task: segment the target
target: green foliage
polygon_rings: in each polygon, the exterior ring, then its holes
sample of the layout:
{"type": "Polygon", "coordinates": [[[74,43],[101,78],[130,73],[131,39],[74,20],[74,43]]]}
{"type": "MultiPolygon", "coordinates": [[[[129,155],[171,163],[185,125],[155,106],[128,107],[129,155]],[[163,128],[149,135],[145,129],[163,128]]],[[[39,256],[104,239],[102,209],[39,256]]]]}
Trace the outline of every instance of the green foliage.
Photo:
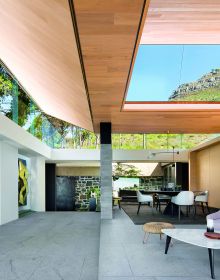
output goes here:
{"type": "Polygon", "coordinates": [[[117,163],[113,168],[113,177],[137,177],[141,175],[140,172],[140,170],[136,167],[132,165],[117,163]]]}
{"type": "Polygon", "coordinates": [[[39,139],[42,140],[42,123],[43,121],[41,113],[40,115],[36,116],[31,124],[31,125],[28,130],[30,133],[31,131],[31,126],[32,126],[34,131],[34,135],[39,139]]]}
{"type": "Polygon", "coordinates": [[[215,102],[219,102],[220,100],[220,87],[214,87],[203,90],[197,91],[190,93],[189,93],[183,97],[180,98],[180,97],[173,99],[175,101],[200,101],[215,102]]]}
{"type": "MultiPolygon", "coordinates": [[[[194,147],[197,145],[214,137],[216,135],[208,134],[154,134],[121,134],[122,143],[121,145],[121,149],[151,149],[155,150],[164,149],[172,149],[173,145],[177,149],[189,149],[194,147]],[[143,144],[143,136],[145,139],[145,147],[143,144]]],[[[119,138],[119,134],[113,134],[112,137],[113,149],[118,149],[119,147],[118,142],[119,138]]]]}
{"type": "Polygon", "coordinates": [[[10,79],[6,77],[1,73],[0,74],[0,96],[7,94],[9,94],[11,92],[12,88],[12,83],[10,79]]]}
{"type": "Polygon", "coordinates": [[[91,198],[92,196],[93,193],[95,195],[93,196],[97,199],[99,199],[101,195],[100,187],[99,186],[95,186],[91,188],[86,192],[86,195],[87,199],[91,198]]]}

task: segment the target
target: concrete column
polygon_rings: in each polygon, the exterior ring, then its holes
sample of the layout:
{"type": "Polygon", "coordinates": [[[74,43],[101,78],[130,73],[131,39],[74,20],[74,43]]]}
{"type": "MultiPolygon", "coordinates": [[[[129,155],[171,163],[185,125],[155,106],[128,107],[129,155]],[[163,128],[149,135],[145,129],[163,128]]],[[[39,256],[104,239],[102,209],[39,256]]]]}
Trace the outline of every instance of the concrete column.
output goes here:
{"type": "Polygon", "coordinates": [[[17,219],[18,217],[18,149],[2,141],[0,144],[0,225],[4,224],[17,219]]]}
{"type": "Polygon", "coordinates": [[[31,198],[31,210],[35,211],[44,212],[45,210],[45,159],[42,157],[35,156],[37,157],[31,157],[31,173],[30,178],[31,198]]]}
{"type": "Polygon", "coordinates": [[[112,219],[112,155],[111,134],[111,123],[100,123],[100,130],[101,148],[100,152],[101,152],[100,158],[101,172],[101,219],[112,219]]]}

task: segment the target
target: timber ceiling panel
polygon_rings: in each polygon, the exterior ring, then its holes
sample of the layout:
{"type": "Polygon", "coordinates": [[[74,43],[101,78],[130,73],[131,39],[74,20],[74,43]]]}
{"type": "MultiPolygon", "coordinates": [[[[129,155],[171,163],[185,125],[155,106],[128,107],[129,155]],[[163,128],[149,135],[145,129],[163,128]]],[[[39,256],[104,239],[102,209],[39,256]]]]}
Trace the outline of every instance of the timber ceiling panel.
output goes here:
{"type": "MultiPolygon", "coordinates": [[[[140,27],[151,28],[143,34],[142,43],[147,37],[148,43],[172,43],[183,43],[181,34],[185,34],[184,42],[197,43],[216,43],[215,39],[219,41],[219,20],[220,4],[219,0],[202,1],[198,0],[151,0],[151,11],[146,22],[145,18],[149,0],[72,0],[75,10],[82,53],[89,93],[95,131],[99,132],[99,122],[104,121],[112,122],[113,132],[124,133],[159,132],[182,133],[220,132],[220,111],[164,111],[129,112],[121,110],[130,70],[134,62],[133,57],[137,50],[142,29],[138,32],[140,27]],[[154,22],[150,27],[146,24],[151,24],[151,17],[154,22]],[[141,23],[143,7],[145,8],[141,23]],[[163,41],[167,38],[167,42],[163,41]]],[[[28,92],[46,113],[67,121],[92,131],[92,124],[74,32],[69,8],[68,0],[34,0],[0,0],[0,32],[1,36],[0,57],[28,92]]]]}
{"type": "MultiPolygon", "coordinates": [[[[100,0],[75,0],[74,4],[82,52],[93,116],[95,132],[99,132],[99,122],[112,122],[112,129],[114,133],[165,133],[169,130],[172,133],[211,133],[220,131],[220,110],[211,111],[203,110],[168,111],[144,111],[140,112],[136,111],[121,110],[130,66],[132,61],[132,57],[144,2],[140,0],[114,0],[110,1],[100,0]]],[[[151,0],[154,5],[158,4],[158,9],[163,3],[168,3],[168,9],[171,2],[175,5],[174,14],[177,8],[182,9],[189,10],[189,0],[185,0],[180,3],[180,0],[157,1],[151,0]],[[183,7],[186,1],[186,8],[183,7]]],[[[211,4],[208,9],[212,11],[218,7],[217,0],[213,9],[211,4]]],[[[211,34],[218,30],[218,26],[214,28],[211,34]]],[[[198,3],[197,0],[191,0],[191,3],[198,3]]],[[[162,34],[159,34],[163,37],[165,31],[161,29],[162,34]]],[[[145,13],[147,12],[148,2],[145,7],[145,13]]],[[[145,17],[143,17],[142,24],[145,22],[145,17]]],[[[204,10],[208,6],[202,6],[204,10]]],[[[205,1],[198,1],[200,2],[205,3],[205,1]]]]}
{"type": "Polygon", "coordinates": [[[220,133],[220,111],[216,112],[195,111],[173,112],[168,111],[162,112],[155,111],[153,112],[129,112],[113,113],[111,118],[113,127],[112,130],[116,133],[167,133],[168,130],[171,133],[220,133]]]}
{"type": "Polygon", "coordinates": [[[99,130],[99,114],[103,116],[103,121],[110,121],[113,108],[120,111],[123,100],[130,67],[137,37],[140,22],[145,0],[113,0],[109,1],[103,0],[73,0],[74,4],[80,41],[85,69],[93,117],[95,130],[99,130]]]}
{"type": "Polygon", "coordinates": [[[151,0],[141,40],[141,44],[220,44],[220,1],[218,0],[151,0]]]}
{"type": "Polygon", "coordinates": [[[43,111],[53,116],[82,127],[91,130],[93,129],[88,102],[83,79],[82,72],[71,16],[68,0],[31,0],[0,0],[0,33],[1,35],[0,54],[1,59],[43,111]]]}

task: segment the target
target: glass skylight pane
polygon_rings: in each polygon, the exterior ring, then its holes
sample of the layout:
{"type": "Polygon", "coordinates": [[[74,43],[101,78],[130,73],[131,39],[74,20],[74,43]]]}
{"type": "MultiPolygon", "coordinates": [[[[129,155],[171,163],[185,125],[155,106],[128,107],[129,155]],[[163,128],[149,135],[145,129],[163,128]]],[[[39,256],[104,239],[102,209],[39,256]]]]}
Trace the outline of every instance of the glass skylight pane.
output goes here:
{"type": "Polygon", "coordinates": [[[139,48],[132,75],[126,101],[200,101],[220,101],[220,45],[140,45],[139,48]]]}

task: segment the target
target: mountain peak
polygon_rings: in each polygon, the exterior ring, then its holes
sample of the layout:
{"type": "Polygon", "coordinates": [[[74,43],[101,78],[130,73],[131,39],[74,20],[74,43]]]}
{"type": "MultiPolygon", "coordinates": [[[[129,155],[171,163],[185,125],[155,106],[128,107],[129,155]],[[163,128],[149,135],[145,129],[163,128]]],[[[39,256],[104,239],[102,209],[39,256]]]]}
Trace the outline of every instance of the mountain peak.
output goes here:
{"type": "MultiPolygon", "coordinates": [[[[182,100],[182,99],[187,101],[187,97],[188,97],[193,94],[195,95],[196,93],[206,91],[209,89],[214,88],[220,88],[220,68],[218,68],[212,70],[208,73],[204,75],[196,81],[188,83],[185,83],[181,85],[175,90],[174,90],[172,94],[169,98],[169,101],[182,100]]],[[[219,93],[219,99],[220,97],[220,91],[219,93]]],[[[210,99],[212,100],[210,101],[216,101],[214,100],[210,99]]],[[[198,98],[197,101],[199,101],[198,98]]],[[[201,101],[203,100],[202,98],[201,101]]]]}

